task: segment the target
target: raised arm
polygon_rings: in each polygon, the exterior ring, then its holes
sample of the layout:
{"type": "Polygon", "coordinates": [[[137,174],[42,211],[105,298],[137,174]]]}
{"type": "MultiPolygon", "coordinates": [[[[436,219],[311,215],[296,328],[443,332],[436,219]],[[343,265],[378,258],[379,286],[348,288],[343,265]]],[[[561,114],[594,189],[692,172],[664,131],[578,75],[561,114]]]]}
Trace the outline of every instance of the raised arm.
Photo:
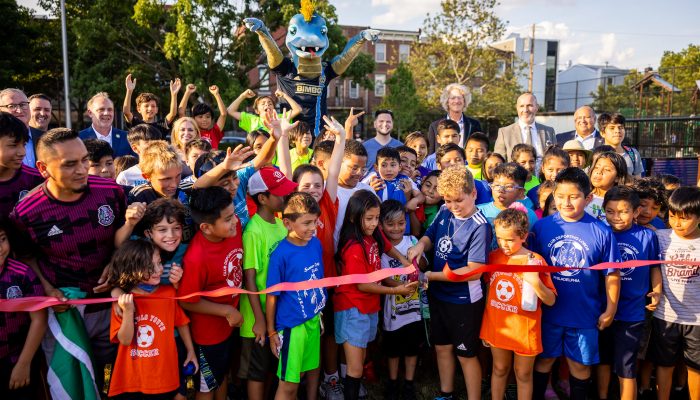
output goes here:
{"type": "Polygon", "coordinates": [[[270,34],[268,29],[261,20],[254,18],[245,18],[244,22],[247,28],[253,32],[257,33],[259,40],[267,56],[267,62],[270,69],[273,69],[281,63],[283,59],[283,54],[270,34]]]}
{"type": "Polygon", "coordinates": [[[209,87],[209,92],[213,95],[216,100],[217,105],[219,112],[219,116],[217,120],[216,124],[221,131],[223,131],[226,122],[227,110],[220,93],[218,86],[213,85],[209,87]]]}
{"type": "Polygon", "coordinates": [[[354,127],[358,124],[359,118],[366,112],[362,111],[357,114],[353,114],[353,108],[351,108],[350,112],[344,124],[344,126],[346,133],[346,140],[354,139],[353,138],[354,127]]]}
{"type": "Polygon", "coordinates": [[[214,186],[221,178],[224,175],[230,171],[234,171],[242,167],[242,161],[254,154],[250,147],[243,147],[243,145],[238,145],[235,149],[227,148],[227,154],[223,162],[222,162],[200,177],[195,181],[192,187],[195,189],[214,186]]]}
{"type": "MultiPolygon", "coordinates": [[[[325,189],[334,204],[337,198],[338,178],[344,154],[346,139],[346,130],[340,123],[333,118],[330,119],[326,116],[322,116],[326,124],[325,129],[335,135],[335,144],[333,149],[328,167],[328,174],[325,189]]],[[[352,116],[352,107],[350,112],[352,116]]]]}
{"type": "Polygon", "coordinates": [[[196,86],[190,83],[186,85],[186,88],[178,107],[178,117],[185,117],[187,108],[189,103],[189,99],[196,90],[196,86]]]}
{"type": "Polygon", "coordinates": [[[342,52],[331,61],[331,65],[333,69],[338,75],[342,75],[361,50],[366,41],[377,42],[380,32],[379,30],[367,29],[362,31],[349,40],[342,52]]]}
{"type": "Polygon", "coordinates": [[[133,116],[131,109],[131,102],[133,94],[136,84],[136,79],[132,79],[132,75],[128,74],[125,80],[126,92],[123,105],[123,109],[122,109],[124,117],[127,123],[131,123],[133,116]]]}
{"type": "Polygon", "coordinates": [[[250,89],[247,89],[237,97],[229,106],[226,111],[232,117],[238,120],[241,120],[241,112],[238,111],[242,102],[247,99],[252,98],[256,96],[255,92],[250,89]]]}
{"type": "Polygon", "coordinates": [[[168,124],[170,124],[174,121],[177,116],[177,95],[181,87],[181,82],[179,78],[177,78],[173,81],[170,81],[170,90],[171,98],[169,112],[166,116],[165,119],[168,124]]]}
{"type": "Polygon", "coordinates": [[[282,91],[278,89],[274,94],[279,98],[283,98],[289,105],[291,109],[291,113],[288,119],[292,120],[300,114],[302,110],[301,106],[290,96],[282,91]]]}

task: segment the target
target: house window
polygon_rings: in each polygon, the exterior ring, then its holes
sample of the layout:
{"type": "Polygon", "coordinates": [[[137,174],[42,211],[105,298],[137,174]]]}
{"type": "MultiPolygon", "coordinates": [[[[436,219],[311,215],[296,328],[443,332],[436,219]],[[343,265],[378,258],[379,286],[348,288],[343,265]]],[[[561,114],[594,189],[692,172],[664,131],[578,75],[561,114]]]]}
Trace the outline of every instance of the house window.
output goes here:
{"type": "Polygon", "coordinates": [[[399,61],[402,62],[408,62],[409,60],[410,49],[410,45],[406,44],[400,44],[399,47],[399,61]]]}
{"type": "Polygon", "coordinates": [[[351,80],[349,82],[349,98],[354,99],[358,99],[359,97],[359,84],[356,83],[351,80]]]}
{"type": "Polygon", "coordinates": [[[378,62],[386,62],[386,44],[382,43],[377,43],[375,46],[375,61],[378,62]]]}
{"type": "Polygon", "coordinates": [[[270,77],[269,70],[267,66],[258,66],[259,86],[259,92],[266,93],[270,93],[270,77]]]}
{"type": "Polygon", "coordinates": [[[384,74],[376,74],[375,77],[375,96],[377,97],[381,97],[385,96],[385,87],[386,75],[384,74]]]}
{"type": "Polygon", "coordinates": [[[496,63],[497,72],[496,70],[496,76],[500,77],[504,75],[506,71],[506,61],[504,60],[497,60],[496,63]]]}

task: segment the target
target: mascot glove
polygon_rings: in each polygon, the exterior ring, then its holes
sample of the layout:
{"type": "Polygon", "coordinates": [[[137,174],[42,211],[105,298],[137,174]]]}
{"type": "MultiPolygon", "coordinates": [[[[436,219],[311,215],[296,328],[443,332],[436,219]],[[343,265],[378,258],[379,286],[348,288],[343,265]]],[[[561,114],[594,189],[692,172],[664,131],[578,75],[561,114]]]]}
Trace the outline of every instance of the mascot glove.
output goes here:
{"type": "Polygon", "coordinates": [[[365,40],[370,41],[374,43],[379,39],[379,36],[381,32],[380,30],[372,29],[367,29],[362,31],[361,32],[362,38],[365,40]]]}

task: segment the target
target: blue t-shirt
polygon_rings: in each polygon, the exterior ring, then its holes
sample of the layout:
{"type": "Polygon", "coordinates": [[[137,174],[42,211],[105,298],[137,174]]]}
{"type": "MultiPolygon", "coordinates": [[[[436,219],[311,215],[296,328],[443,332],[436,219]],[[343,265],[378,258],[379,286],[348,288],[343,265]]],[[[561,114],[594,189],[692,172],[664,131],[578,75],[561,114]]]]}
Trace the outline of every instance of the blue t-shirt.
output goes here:
{"type": "Polygon", "coordinates": [[[658,216],[656,217],[650,221],[650,224],[657,229],[668,229],[665,222],[660,218],[658,216]]]}
{"type": "Polygon", "coordinates": [[[529,198],[533,205],[533,209],[535,209],[535,210],[539,208],[539,198],[538,194],[539,188],[541,185],[539,183],[538,185],[533,187],[527,192],[526,197],[529,198]]]}
{"type": "Polygon", "coordinates": [[[488,185],[485,181],[478,180],[474,180],[475,187],[477,192],[475,204],[482,204],[487,203],[493,201],[492,193],[488,185]]]}
{"type": "Polygon", "coordinates": [[[543,305],[543,321],[557,325],[574,328],[595,328],[599,317],[605,309],[606,303],[604,276],[613,271],[590,270],[586,269],[601,262],[619,262],[620,256],[617,243],[610,228],[600,221],[585,213],[581,219],[575,222],[564,221],[558,212],[538,221],[532,229],[529,242],[531,250],[543,256],[549,265],[555,266],[576,267],[584,269],[573,269],[551,274],[558,295],[554,306],[543,305]]]}
{"type": "MultiPolygon", "coordinates": [[[[646,297],[650,288],[650,266],[620,269],[621,279],[621,290],[615,319],[628,322],[636,322],[643,321],[645,317],[645,309],[646,297]]],[[[658,238],[652,230],[635,224],[628,230],[621,232],[615,232],[614,235],[617,241],[622,261],[635,260],[658,260],[660,252],[658,238]]],[[[651,268],[658,268],[657,265],[651,268]]]]}
{"type": "Polygon", "coordinates": [[[432,171],[437,169],[436,154],[437,153],[433,153],[425,157],[421,165],[421,166],[427,170],[432,171]]]}
{"type": "Polygon", "coordinates": [[[530,198],[526,196],[522,199],[516,200],[521,203],[527,208],[531,210],[535,210],[539,207],[536,207],[530,198]]]}
{"type": "Polygon", "coordinates": [[[236,171],[239,181],[239,185],[233,200],[234,207],[236,216],[237,216],[241,223],[242,228],[246,228],[245,227],[250,218],[247,208],[246,197],[248,186],[248,181],[257,170],[252,166],[248,166],[248,167],[240,169],[236,171]]]}
{"type": "Polygon", "coordinates": [[[188,246],[187,244],[181,243],[176,249],[171,258],[167,260],[162,260],[163,268],[163,272],[161,276],[161,284],[171,284],[169,280],[170,273],[173,263],[177,263],[181,268],[183,265],[183,258],[188,246]]]}
{"type": "Polygon", "coordinates": [[[385,147],[390,147],[394,148],[403,145],[403,143],[396,139],[392,138],[388,144],[384,145],[380,144],[374,137],[362,143],[368,154],[366,167],[371,168],[375,165],[377,151],[385,147]]]}
{"type": "MultiPolygon", "coordinates": [[[[381,199],[382,202],[388,200],[398,200],[402,205],[406,206],[407,202],[406,196],[402,189],[401,182],[404,179],[409,179],[406,175],[398,174],[394,179],[390,180],[382,179],[385,184],[384,188],[376,192],[377,196],[381,199]]],[[[406,223],[405,234],[410,235],[411,230],[409,214],[407,212],[405,216],[406,223]]]]}
{"type": "MultiPolygon", "coordinates": [[[[298,246],[293,244],[286,238],[279,242],[277,246],[272,252],[270,256],[267,279],[267,288],[282,282],[300,282],[323,279],[322,245],[318,238],[314,237],[304,246],[298,246]]],[[[322,288],[305,290],[277,292],[271,293],[278,296],[275,322],[277,331],[287,328],[293,328],[309,320],[321,312],[326,302],[326,290],[322,288]]]]}
{"type": "MultiPolygon", "coordinates": [[[[485,216],[478,210],[471,216],[465,219],[457,218],[443,205],[425,234],[432,242],[434,249],[434,260],[432,268],[434,272],[442,271],[446,262],[452,270],[465,267],[468,262],[486,263],[491,241],[491,229],[485,216]]],[[[483,288],[481,280],[461,282],[430,282],[429,294],[442,301],[457,304],[463,304],[474,303],[483,298],[483,288]]]]}
{"type": "MultiPolygon", "coordinates": [[[[487,219],[492,229],[492,233],[491,250],[495,250],[498,246],[495,234],[494,220],[501,211],[504,211],[495,206],[493,201],[487,203],[478,205],[478,207],[487,219]]],[[[528,208],[527,211],[529,226],[532,228],[538,219],[536,215],[532,210],[528,208]]]]}

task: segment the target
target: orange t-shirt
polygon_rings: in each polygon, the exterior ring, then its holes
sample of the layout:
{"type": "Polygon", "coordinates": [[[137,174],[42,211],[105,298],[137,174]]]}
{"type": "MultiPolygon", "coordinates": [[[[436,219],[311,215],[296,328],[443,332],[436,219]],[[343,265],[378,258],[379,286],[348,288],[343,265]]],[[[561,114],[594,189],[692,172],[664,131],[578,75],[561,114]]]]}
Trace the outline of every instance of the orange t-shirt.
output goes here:
{"type": "MultiPolygon", "coordinates": [[[[497,272],[486,273],[485,278],[489,284],[487,299],[480,333],[480,337],[494,347],[513,351],[517,354],[522,355],[534,356],[542,352],[541,331],[541,308],[539,304],[535,311],[525,311],[521,309],[523,277],[521,273],[497,272]]],[[[491,252],[487,261],[491,264],[503,264],[520,265],[527,264],[527,257],[510,258],[504,254],[500,248],[491,252]]],[[[539,276],[545,286],[554,291],[555,289],[549,273],[541,272],[539,276]]],[[[545,266],[547,262],[538,254],[534,253],[536,258],[545,266]]]]}
{"type": "MultiPolygon", "coordinates": [[[[130,346],[119,345],[117,356],[111,376],[109,392],[110,397],[121,393],[132,392],[148,394],[162,394],[176,390],[179,386],[179,365],[174,333],[175,328],[188,324],[189,320],[175,299],[145,299],[146,295],[134,295],[135,308],[134,337],[130,346]]],[[[110,337],[112,342],[119,343],[117,336],[122,320],[113,309],[110,327],[110,337]]],[[[172,286],[162,284],[150,295],[161,297],[174,297],[176,292],[172,286]]]]}
{"type": "Polygon", "coordinates": [[[334,203],[325,190],[319,203],[321,213],[317,221],[317,229],[316,236],[321,241],[322,247],[322,258],[324,266],[324,277],[337,277],[337,271],[334,256],[334,250],[335,246],[333,237],[335,229],[339,203],[337,197],[334,203]]]}

